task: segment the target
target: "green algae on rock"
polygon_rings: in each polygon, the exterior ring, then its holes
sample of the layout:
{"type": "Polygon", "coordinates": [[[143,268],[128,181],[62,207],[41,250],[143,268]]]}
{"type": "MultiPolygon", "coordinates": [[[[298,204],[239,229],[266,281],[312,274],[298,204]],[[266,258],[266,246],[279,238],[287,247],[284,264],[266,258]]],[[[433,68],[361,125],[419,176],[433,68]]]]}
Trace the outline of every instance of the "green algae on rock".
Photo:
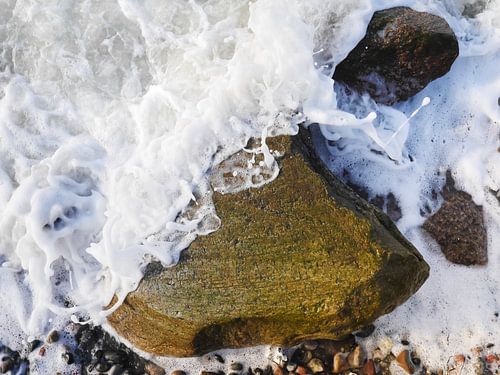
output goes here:
{"type": "Polygon", "coordinates": [[[309,132],[302,129],[298,136],[267,139],[270,148],[284,155],[279,159],[280,173],[274,181],[257,189],[244,190],[233,194],[214,194],[214,203],[222,224],[219,230],[206,236],[200,236],[183,252],[177,265],[164,269],[158,265],[150,267],[137,290],[129,295],[124,304],[108,319],[117,332],[142,350],[159,355],[192,356],[223,348],[236,348],[265,344],[290,346],[308,338],[340,338],[370,323],[381,315],[390,312],[408,298],[424,283],[430,269],[419,253],[399,232],[387,216],[357,196],[325,168],[313,150],[309,132]]]}

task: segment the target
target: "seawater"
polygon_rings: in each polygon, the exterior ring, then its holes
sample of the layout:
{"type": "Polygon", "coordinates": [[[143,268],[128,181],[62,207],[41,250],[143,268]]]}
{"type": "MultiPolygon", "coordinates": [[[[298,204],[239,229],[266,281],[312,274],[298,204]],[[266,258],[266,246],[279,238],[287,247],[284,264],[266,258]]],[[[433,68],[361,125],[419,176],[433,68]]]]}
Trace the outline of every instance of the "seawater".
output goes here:
{"type": "MultiPolygon", "coordinates": [[[[496,0],[415,0],[397,1],[363,0],[322,1],[318,0],[174,0],[164,1],[152,0],[0,0],[0,305],[0,342],[15,348],[45,333],[57,320],[91,321],[99,323],[139,284],[145,265],[154,258],[167,266],[175,264],[181,251],[197,236],[217,230],[216,212],[211,203],[207,172],[232,153],[244,148],[250,138],[296,133],[299,127],[319,122],[325,139],[336,141],[324,157],[334,172],[348,171],[353,181],[367,188],[371,196],[393,193],[403,210],[398,225],[431,264],[431,278],[409,302],[377,322],[378,329],[369,346],[405,337],[415,344],[423,360],[435,366],[444,364],[450,355],[487,342],[499,343],[500,323],[494,313],[499,311],[500,209],[497,197],[490,192],[500,190],[499,120],[500,72],[500,2],[496,0]],[[449,73],[406,102],[390,107],[378,105],[365,96],[347,96],[335,89],[331,75],[337,65],[363,36],[370,18],[375,10],[403,5],[445,17],[459,39],[460,55],[449,73]],[[422,207],[435,212],[441,202],[431,192],[441,190],[446,170],[450,170],[459,187],[472,195],[475,203],[483,205],[488,229],[489,266],[463,268],[447,263],[434,242],[419,228],[423,222],[422,207]],[[192,205],[199,207],[193,217],[180,219],[179,214],[192,205]],[[111,305],[114,294],[119,300],[111,305]]],[[[263,147],[267,168],[277,168],[271,154],[263,147]]]]}

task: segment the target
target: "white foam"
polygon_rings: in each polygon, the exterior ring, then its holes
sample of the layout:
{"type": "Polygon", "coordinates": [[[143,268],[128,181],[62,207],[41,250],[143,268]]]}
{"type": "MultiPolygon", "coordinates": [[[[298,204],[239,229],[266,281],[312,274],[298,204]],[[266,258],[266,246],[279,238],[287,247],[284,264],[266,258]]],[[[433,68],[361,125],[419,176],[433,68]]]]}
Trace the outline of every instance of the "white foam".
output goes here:
{"type": "MultiPolygon", "coordinates": [[[[0,339],[16,348],[22,338],[44,335],[51,319],[75,318],[102,321],[106,313],[102,311],[116,293],[120,301],[138,285],[144,266],[153,256],[167,265],[177,262],[179,251],[198,235],[217,229],[205,172],[246,145],[250,137],[296,133],[299,121],[321,122],[323,135],[337,143],[331,168],[338,173],[347,170],[356,183],[368,186],[371,196],[393,192],[403,211],[398,226],[415,242],[433,267],[433,274],[423,289],[407,304],[379,322],[379,335],[406,332],[422,347],[431,348],[421,356],[435,365],[451,350],[463,350],[473,341],[483,341],[499,332],[475,313],[497,309],[498,279],[495,275],[498,203],[488,191],[499,189],[498,148],[499,97],[500,4],[493,0],[473,18],[462,17],[463,8],[474,1],[402,0],[348,0],[325,2],[320,0],[196,1],[122,0],[82,1],[77,4],[52,0],[3,0],[0,20],[0,255],[3,304],[13,301],[0,317],[0,339]],[[444,16],[460,39],[460,56],[449,74],[428,86],[419,96],[393,107],[378,106],[366,97],[347,96],[332,90],[331,72],[362,37],[373,11],[395,5],[407,5],[444,16]],[[451,169],[459,187],[471,193],[477,203],[483,203],[488,220],[490,263],[486,269],[450,267],[418,228],[423,220],[419,210],[436,210],[440,202],[432,197],[443,186],[445,169],[451,169]],[[445,307],[452,303],[461,304],[454,296],[459,286],[467,287],[468,304],[451,311],[445,307]],[[191,221],[176,218],[195,199],[201,208],[191,221]],[[448,347],[439,346],[430,339],[441,335],[441,329],[455,339],[448,347]],[[435,305],[432,316],[423,306],[435,305]],[[481,326],[474,334],[463,333],[481,326]]],[[[263,166],[253,163],[250,171],[231,171],[246,176],[250,186],[257,172],[276,176],[272,153],[265,144],[257,152],[263,153],[263,166]]]]}

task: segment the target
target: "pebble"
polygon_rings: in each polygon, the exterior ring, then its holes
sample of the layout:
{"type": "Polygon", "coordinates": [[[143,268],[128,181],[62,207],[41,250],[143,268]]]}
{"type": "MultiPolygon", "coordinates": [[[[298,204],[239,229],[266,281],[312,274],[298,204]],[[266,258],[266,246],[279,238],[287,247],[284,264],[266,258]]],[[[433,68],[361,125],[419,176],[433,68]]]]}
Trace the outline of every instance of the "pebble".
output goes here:
{"type": "Polygon", "coordinates": [[[46,342],[50,344],[54,343],[58,341],[60,337],[59,333],[57,330],[53,330],[47,335],[46,342]]]}
{"type": "Polygon", "coordinates": [[[14,362],[12,358],[8,356],[3,356],[0,360],[0,373],[4,374],[11,370],[13,368],[14,362]]]}
{"type": "Polygon", "coordinates": [[[63,360],[69,365],[74,363],[74,358],[72,353],[68,351],[64,351],[66,352],[63,352],[61,356],[62,356],[63,360]]]}
{"type": "Polygon", "coordinates": [[[372,359],[368,359],[366,363],[364,365],[362,369],[362,374],[365,375],[376,375],[376,370],[374,362],[372,359]]]}
{"type": "Polygon", "coordinates": [[[287,364],[286,369],[288,372],[292,372],[296,370],[297,366],[297,364],[292,362],[291,362],[287,364]]]}
{"type": "Polygon", "coordinates": [[[323,372],[325,371],[325,367],[323,363],[320,359],[316,358],[312,358],[307,364],[307,366],[314,374],[323,372]]]}
{"type": "Polygon", "coordinates": [[[340,373],[344,371],[348,370],[348,365],[345,354],[341,353],[337,353],[334,357],[333,362],[333,373],[340,373]]]}
{"type": "Polygon", "coordinates": [[[222,356],[218,354],[214,354],[214,358],[219,362],[223,364],[225,363],[225,361],[222,356]]]}
{"type": "Polygon", "coordinates": [[[38,352],[38,355],[43,357],[45,355],[46,351],[46,350],[45,346],[44,346],[40,347],[40,348],[38,352]]]}
{"type": "Polygon", "coordinates": [[[353,369],[361,368],[363,364],[364,360],[364,353],[361,347],[362,346],[357,345],[353,351],[349,354],[347,360],[350,368],[353,369]]]}
{"type": "Polygon", "coordinates": [[[37,348],[42,344],[42,341],[36,339],[32,341],[28,344],[29,351],[31,352],[35,350],[37,348]]]}
{"type": "Polygon", "coordinates": [[[485,359],[487,363],[491,363],[489,364],[496,362],[498,360],[498,356],[494,354],[488,354],[485,359]]]}
{"type": "Polygon", "coordinates": [[[305,367],[301,366],[298,366],[295,371],[298,375],[307,375],[307,371],[305,367]]]}
{"type": "Polygon", "coordinates": [[[459,354],[454,356],[454,360],[456,364],[461,364],[465,362],[465,356],[463,354],[459,354]]]}
{"type": "Polygon", "coordinates": [[[416,370],[416,366],[413,363],[410,354],[411,353],[407,350],[403,350],[396,358],[396,360],[398,364],[406,373],[410,374],[414,374],[416,370]]]}
{"type": "Polygon", "coordinates": [[[233,371],[242,371],[243,369],[243,365],[241,363],[237,362],[233,363],[231,363],[230,368],[233,371]]]}
{"type": "MultiPolygon", "coordinates": [[[[146,375],[164,375],[166,374],[165,370],[161,367],[152,362],[149,361],[145,363],[145,367],[144,367],[146,375]]],[[[177,375],[186,375],[185,373],[181,371],[183,373],[177,375]]],[[[173,374],[175,371],[172,373],[173,374]]]]}

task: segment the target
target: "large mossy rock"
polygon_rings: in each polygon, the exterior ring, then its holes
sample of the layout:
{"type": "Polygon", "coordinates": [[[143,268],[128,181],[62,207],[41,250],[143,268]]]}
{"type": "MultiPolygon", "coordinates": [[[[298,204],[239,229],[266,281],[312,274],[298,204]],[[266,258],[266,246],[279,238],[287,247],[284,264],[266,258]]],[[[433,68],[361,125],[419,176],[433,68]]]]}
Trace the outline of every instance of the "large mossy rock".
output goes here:
{"type": "Polygon", "coordinates": [[[368,324],[381,315],[389,312],[402,303],[420,287],[428,276],[429,268],[418,252],[398,231],[392,222],[380,211],[362,200],[330,173],[315,156],[308,130],[302,130],[298,136],[267,139],[271,149],[281,151],[284,155],[279,159],[280,173],[274,182],[257,189],[246,190],[233,194],[214,194],[215,206],[222,222],[221,229],[209,235],[199,237],[183,253],[177,266],[166,269],[150,269],[136,291],[130,294],[122,305],[108,320],[119,334],[144,351],[162,355],[185,356],[198,355],[221,348],[235,348],[263,344],[292,345],[306,338],[340,338],[368,324]]]}
{"type": "Polygon", "coordinates": [[[344,83],[353,90],[362,93],[367,93],[376,101],[380,103],[390,105],[396,102],[405,100],[416,94],[432,81],[444,75],[449,71],[459,52],[457,38],[448,24],[443,18],[424,12],[418,12],[407,7],[397,7],[375,12],[368,26],[366,35],[341,63],[335,68],[334,79],[344,83]]]}

